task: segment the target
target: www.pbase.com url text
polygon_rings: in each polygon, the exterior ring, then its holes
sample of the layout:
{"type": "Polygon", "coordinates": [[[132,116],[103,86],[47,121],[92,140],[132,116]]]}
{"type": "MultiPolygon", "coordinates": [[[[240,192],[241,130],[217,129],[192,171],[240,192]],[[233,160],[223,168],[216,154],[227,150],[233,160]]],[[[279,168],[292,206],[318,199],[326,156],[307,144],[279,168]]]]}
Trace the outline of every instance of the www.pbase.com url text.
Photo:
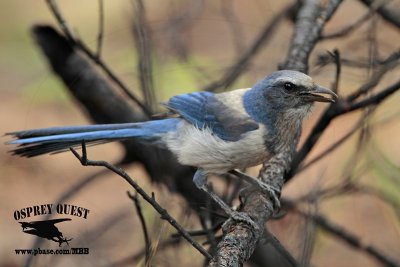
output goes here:
{"type": "Polygon", "coordinates": [[[35,256],[40,255],[76,255],[89,254],[89,248],[79,248],[59,249],[42,249],[38,248],[36,249],[15,249],[15,253],[18,255],[31,255],[35,256]]]}

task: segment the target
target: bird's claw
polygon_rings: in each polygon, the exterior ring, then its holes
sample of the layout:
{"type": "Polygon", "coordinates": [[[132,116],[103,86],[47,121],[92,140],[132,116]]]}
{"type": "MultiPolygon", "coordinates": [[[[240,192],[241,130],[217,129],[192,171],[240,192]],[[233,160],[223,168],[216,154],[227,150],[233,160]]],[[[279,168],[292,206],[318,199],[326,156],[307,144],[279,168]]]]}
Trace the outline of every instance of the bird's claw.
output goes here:
{"type": "Polygon", "coordinates": [[[263,182],[257,179],[254,179],[254,182],[253,186],[244,189],[241,194],[248,192],[250,192],[256,190],[260,190],[265,194],[271,199],[273,205],[274,213],[278,213],[281,207],[281,206],[279,198],[280,196],[280,191],[282,191],[278,188],[263,182]]]}
{"type": "Polygon", "coordinates": [[[282,191],[278,188],[267,184],[263,182],[259,181],[259,183],[258,183],[260,187],[263,192],[268,194],[273,204],[274,211],[279,211],[281,207],[280,201],[279,199],[280,191],[282,191]]]}
{"type": "Polygon", "coordinates": [[[280,200],[279,200],[281,189],[272,185],[270,185],[266,183],[259,179],[249,176],[248,175],[237,170],[233,170],[233,174],[245,180],[253,186],[245,189],[244,188],[244,192],[246,191],[261,190],[261,191],[269,196],[272,202],[274,211],[279,211],[281,206],[280,204],[280,200]]]}
{"type": "Polygon", "coordinates": [[[222,228],[225,232],[233,223],[234,222],[241,222],[251,226],[253,229],[258,230],[259,228],[259,227],[249,215],[243,212],[240,212],[232,210],[231,211],[229,215],[230,217],[222,226],[222,228]]]}

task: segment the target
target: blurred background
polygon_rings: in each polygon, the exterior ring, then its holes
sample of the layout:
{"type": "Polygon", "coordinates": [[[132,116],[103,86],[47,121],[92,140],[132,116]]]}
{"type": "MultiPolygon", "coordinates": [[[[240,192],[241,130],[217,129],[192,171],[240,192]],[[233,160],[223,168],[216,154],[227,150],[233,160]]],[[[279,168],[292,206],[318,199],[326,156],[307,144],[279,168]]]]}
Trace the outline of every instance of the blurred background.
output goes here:
{"type": "MultiPolygon", "coordinates": [[[[338,225],[358,236],[364,244],[371,244],[400,263],[400,226],[399,222],[400,190],[400,94],[397,93],[381,104],[371,117],[335,150],[315,164],[301,172],[285,186],[283,196],[294,201],[307,199],[306,207],[319,212],[338,225]],[[333,191],[310,205],[313,193],[351,182],[364,190],[333,191]]],[[[201,90],[220,78],[253,44],[268,23],[292,1],[227,0],[207,1],[144,1],[148,26],[151,33],[151,59],[156,102],[166,101],[171,95],[201,90]]],[[[30,32],[32,25],[57,24],[45,1],[1,1],[0,50],[0,132],[68,125],[90,124],[83,108],[71,98],[61,81],[53,74],[30,32]]],[[[53,256],[43,255],[34,257],[33,266],[144,266],[144,256],[130,259],[144,248],[143,235],[136,210],[125,192],[132,189],[120,178],[110,173],[68,198],[68,203],[90,209],[89,219],[75,218],[58,226],[65,236],[73,238],[71,247],[90,247],[90,255],[53,256]]],[[[2,144],[0,156],[0,266],[22,266],[27,256],[15,255],[14,249],[31,248],[35,236],[22,233],[21,227],[13,217],[13,212],[28,206],[53,203],[67,190],[87,176],[101,170],[93,167],[82,167],[71,153],[66,153],[29,159],[13,157],[7,152],[11,147],[2,144]]],[[[330,88],[335,78],[335,64],[321,64],[328,51],[339,50],[343,59],[352,64],[343,65],[339,89],[339,96],[349,95],[367,81],[372,73],[362,65],[371,64],[371,60],[384,59],[399,48],[400,38],[399,29],[382,20],[378,15],[374,15],[345,38],[335,38],[319,42],[310,59],[310,75],[320,84],[330,88]]],[[[295,258],[308,257],[312,266],[382,266],[374,258],[360,250],[352,248],[336,237],[308,223],[295,214],[290,214],[281,219],[267,223],[269,228],[295,258]]],[[[141,95],[137,48],[133,32],[134,16],[137,6],[129,0],[104,1],[104,37],[101,58],[136,95],[141,95]]],[[[229,85],[227,89],[251,87],[254,83],[276,69],[286,57],[294,24],[289,18],[277,25],[275,31],[251,59],[245,71],[229,85]]],[[[203,257],[186,242],[164,248],[157,246],[175,231],[146,203],[142,202],[143,210],[155,249],[152,266],[199,266],[203,264],[203,257]]],[[[69,0],[58,3],[70,27],[91,49],[96,50],[99,24],[99,0],[69,0]]],[[[199,229],[201,224],[182,198],[159,184],[152,184],[142,164],[132,164],[125,168],[147,192],[154,192],[158,201],[187,229],[199,229]]],[[[349,132],[366,113],[361,111],[348,114],[332,122],[306,160],[312,159],[349,132]]],[[[360,1],[344,1],[325,29],[325,33],[332,33],[357,20],[369,11],[360,1]]],[[[123,156],[123,150],[118,143],[89,148],[90,158],[115,162],[123,156]]],[[[305,123],[302,142],[327,105],[317,104],[314,112],[305,123]]],[[[398,66],[384,76],[376,91],[397,81],[400,73],[398,66]]],[[[57,243],[46,241],[41,248],[58,248],[57,243]]],[[[250,173],[256,175],[258,168],[253,168],[250,173]]],[[[160,106],[156,106],[157,111],[164,111],[160,106]]],[[[3,144],[9,137],[2,137],[3,144]]]]}

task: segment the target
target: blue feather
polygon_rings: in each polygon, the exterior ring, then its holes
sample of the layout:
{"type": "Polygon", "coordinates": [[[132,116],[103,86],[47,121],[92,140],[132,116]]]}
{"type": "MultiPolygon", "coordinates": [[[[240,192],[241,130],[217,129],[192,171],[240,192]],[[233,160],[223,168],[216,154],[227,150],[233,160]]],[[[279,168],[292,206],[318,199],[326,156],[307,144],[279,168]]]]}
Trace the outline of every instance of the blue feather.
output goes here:
{"type": "Polygon", "coordinates": [[[170,119],[151,121],[140,123],[114,124],[104,125],[75,126],[69,127],[58,127],[9,133],[19,139],[8,142],[8,144],[14,144],[20,146],[13,150],[13,153],[28,157],[65,150],[65,149],[79,145],[83,140],[87,143],[101,143],[119,140],[124,140],[130,138],[137,138],[149,142],[159,142],[163,134],[176,130],[176,128],[181,119],[171,118],[170,119]]]}
{"type": "Polygon", "coordinates": [[[226,141],[237,141],[241,139],[244,133],[258,129],[259,127],[258,123],[254,122],[248,115],[242,114],[233,107],[228,106],[215,97],[214,93],[208,92],[194,92],[196,93],[185,94],[172,97],[166,104],[168,108],[182,116],[185,119],[200,129],[208,128],[218,137],[226,141]]]}

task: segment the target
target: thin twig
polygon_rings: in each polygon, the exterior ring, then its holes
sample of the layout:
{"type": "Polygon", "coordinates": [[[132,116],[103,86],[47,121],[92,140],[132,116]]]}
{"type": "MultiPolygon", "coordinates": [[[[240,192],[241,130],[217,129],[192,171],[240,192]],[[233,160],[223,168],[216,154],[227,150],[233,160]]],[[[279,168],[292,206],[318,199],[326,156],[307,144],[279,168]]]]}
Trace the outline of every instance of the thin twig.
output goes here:
{"type": "MultiPolygon", "coordinates": [[[[107,265],[107,267],[120,267],[129,265],[130,266],[144,256],[146,252],[146,251],[145,247],[144,249],[134,254],[107,265]]],[[[177,238],[171,238],[164,240],[161,241],[158,245],[158,251],[168,248],[168,247],[180,244],[180,243],[182,239],[180,234],[177,238]]]]}
{"type": "Polygon", "coordinates": [[[386,266],[393,267],[399,267],[400,264],[393,259],[388,256],[383,254],[380,250],[373,246],[369,244],[364,243],[361,238],[352,233],[340,226],[335,224],[327,219],[327,218],[319,214],[308,214],[299,212],[304,216],[310,218],[313,220],[324,230],[345,242],[352,247],[356,248],[367,253],[386,266]]]}
{"type": "Polygon", "coordinates": [[[382,79],[387,73],[398,65],[398,61],[400,60],[400,51],[396,51],[393,53],[383,61],[384,63],[381,68],[372,75],[368,82],[364,84],[353,93],[349,95],[346,99],[348,102],[352,102],[361,96],[364,95],[370,91],[377,86],[382,79]]]}
{"type": "Polygon", "coordinates": [[[321,134],[328,126],[333,119],[346,113],[373,105],[377,105],[382,101],[398,90],[400,86],[400,81],[390,86],[378,93],[356,103],[353,103],[353,101],[370,90],[377,85],[384,75],[396,65],[400,55],[397,51],[390,56],[389,55],[390,60],[386,61],[387,63],[381,70],[375,73],[368,82],[363,85],[354,93],[349,96],[344,100],[340,100],[336,103],[330,106],[323,114],[320,118],[307,138],[303,145],[297,153],[292,163],[291,170],[286,174],[285,179],[290,180],[294,175],[296,173],[299,166],[320,138],[321,134]]]}
{"type": "MultiPolygon", "coordinates": [[[[356,60],[348,58],[341,56],[341,63],[343,66],[355,68],[369,68],[371,67],[371,63],[366,59],[358,59],[356,60]]],[[[333,63],[335,63],[335,58],[334,58],[328,53],[322,53],[317,56],[316,62],[314,68],[320,68],[326,65],[333,63]]],[[[372,67],[380,67],[389,63],[388,58],[384,59],[377,59],[372,67]]],[[[394,59],[399,52],[399,51],[397,51],[390,56],[394,59]]]]}
{"type": "Polygon", "coordinates": [[[212,208],[212,203],[211,198],[207,198],[206,201],[206,210],[204,216],[204,220],[202,220],[203,224],[202,225],[207,237],[207,240],[211,246],[209,250],[210,250],[212,254],[214,254],[216,250],[217,246],[217,242],[215,238],[215,228],[211,226],[212,222],[211,212],[212,208]]]}
{"type": "Polygon", "coordinates": [[[255,56],[264,45],[272,39],[272,35],[277,31],[278,27],[281,22],[293,8],[293,5],[291,5],[286,7],[276,15],[269,21],[256,39],[248,49],[242,53],[242,55],[233,66],[229,68],[227,72],[218,80],[211,83],[203,88],[203,91],[214,91],[218,89],[225,89],[231,85],[247,68],[251,59],[255,56]]]}
{"type": "Polygon", "coordinates": [[[238,17],[236,16],[234,6],[235,2],[230,0],[223,0],[221,3],[221,11],[222,15],[225,19],[228,25],[233,38],[233,42],[235,50],[237,55],[241,55],[243,50],[244,50],[244,45],[243,41],[245,40],[242,28],[238,17]]]}
{"type": "Polygon", "coordinates": [[[265,241],[271,244],[281,255],[283,257],[294,267],[299,266],[298,262],[296,260],[292,255],[281,243],[268,229],[265,229],[264,233],[264,237],[265,241]]]}
{"type": "Polygon", "coordinates": [[[336,70],[335,75],[335,79],[333,84],[332,89],[335,93],[338,93],[339,84],[340,80],[341,70],[341,60],[340,53],[338,49],[336,49],[333,51],[333,55],[335,62],[336,70]]]}
{"type": "Polygon", "coordinates": [[[132,0],[132,4],[134,5],[134,19],[133,28],[134,38],[136,46],[138,58],[137,66],[139,75],[139,79],[141,86],[141,90],[144,96],[145,102],[148,107],[153,110],[155,103],[154,86],[153,77],[152,58],[151,48],[152,50],[151,37],[150,32],[146,18],[146,10],[144,4],[142,0],[132,0]]]}
{"type": "Polygon", "coordinates": [[[99,6],[99,28],[97,38],[97,46],[96,57],[99,58],[101,57],[102,47],[103,43],[104,31],[104,21],[105,23],[104,16],[104,1],[102,0],[98,0],[99,6]]]}
{"type": "Polygon", "coordinates": [[[161,219],[168,221],[177,231],[181,233],[184,238],[195,248],[208,259],[211,259],[212,257],[199,243],[195,241],[185,229],[163,208],[159,205],[155,198],[149,195],[128,175],[124,170],[113,165],[108,162],[104,161],[95,161],[87,159],[86,145],[84,141],[82,141],[82,157],[74,148],[70,148],[71,151],[80,162],[84,166],[101,166],[106,168],[117,174],[121,177],[127,182],[161,215],[161,219]]]}
{"type": "Polygon", "coordinates": [[[232,204],[235,198],[238,196],[241,189],[243,185],[243,183],[242,179],[236,179],[234,180],[233,189],[231,193],[227,198],[227,199],[226,203],[230,206],[232,206],[232,204]]]}
{"type": "Polygon", "coordinates": [[[147,226],[142,210],[141,204],[136,191],[135,195],[132,195],[128,190],[127,194],[129,198],[133,201],[136,209],[137,214],[138,214],[144,236],[145,244],[145,266],[149,266],[150,259],[152,250],[151,247],[151,242],[148,231],[147,226]]]}
{"type": "Polygon", "coordinates": [[[80,39],[76,38],[68,25],[56,3],[56,0],[46,0],[49,7],[56,19],[62,30],[66,36],[69,41],[86,55],[105,72],[110,79],[131,99],[140,107],[145,114],[149,117],[151,116],[151,112],[149,108],[138,99],[131,91],[117,76],[108,66],[102,59],[97,57],[97,55],[90,50],[85,43],[83,43],[80,39]]]}
{"type": "Polygon", "coordinates": [[[171,14],[170,18],[166,21],[160,30],[162,34],[161,38],[170,44],[172,51],[173,56],[178,58],[180,60],[187,62],[189,57],[189,51],[184,37],[186,36],[184,33],[186,28],[192,28],[196,20],[203,12],[205,8],[205,0],[196,0],[187,5],[182,9],[180,8],[176,14],[171,14]]]}
{"type": "MultiPolygon", "coordinates": [[[[385,20],[398,28],[400,28],[400,10],[398,6],[392,5],[393,6],[384,5],[382,6],[381,6],[377,9],[377,13],[385,20]]],[[[361,0],[364,4],[368,6],[372,6],[376,1],[377,0],[361,0]]]]}
{"type": "Polygon", "coordinates": [[[311,166],[328,155],[335,150],[340,147],[340,145],[353,135],[364,123],[365,119],[371,115],[373,115],[372,114],[374,110],[372,110],[366,114],[363,115],[353,127],[353,128],[349,130],[346,134],[339,139],[326,149],[312,159],[302,166],[299,167],[297,173],[298,174],[311,166]]]}
{"type": "MultiPolygon", "coordinates": [[[[317,228],[315,222],[309,218],[305,218],[304,223],[304,224],[301,229],[302,238],[301,239],[302,246],[301,253],[299,258],[300,266],[310,266],[310,263],[312,255],[315,245],[317,228]]],[[[312,207],[318,203],[315,200],[313,203],[309,203],[308,208],[312,209],[316,207],[312,207]]]]}
{"type": "MultiPolygon", "coordinates": [[[[221,227],[222,223],[218,223],[212,226],[207,229],[198,230],[188,231],[188,233],[192,236],[202,236],[207,235],[210,231],[214,232],[218,231],[221,227]]],[[[179,232],[178,233],[174,233],[169,237],[174,238],[178,238],[182,235],[179,232]]]]}
{"type": "Polygon", "coordinates": [[[370,6],[369,11],[368,11],[358,19],[352,23],[340,29],[335,32],[328,34],[324,35],[326,34],[321,35],[321,40],[325,40],[343,37],[349,34],[363,25],[366,21],[372,17],[377,10],[378,9],[388,3],[391,0],[384,0],[380,1],[374,0],[374,1],[370,6]]]}
{"type": "Polygon", "coordinates": [[[400,80],[395,83],[389,86],[380,92],[370,97],[356,103],[352,105],[347,108],[345,108],[344,113],[350,112],[359,109],[372,105],[376,106],[388,97],[400,89],[400,80]]]}
{"type": "Polygon", "coordinates": [[[345,242],[352,247],[357,249],[363,251],[385,265],[386,266],[395,267],[399,267],[400,264],[393,259],[388,256],[383,254],[380,250],[371,245],[364,243],[361,238],[340,226],[331,221],[327,218],[321,214],[317,213],[308,213],[300,210],[294,201],[282,198],[282,202],[286,207],[295,212],[307,218],[311,219],[320,227],[337,238],[345,242]]]}

